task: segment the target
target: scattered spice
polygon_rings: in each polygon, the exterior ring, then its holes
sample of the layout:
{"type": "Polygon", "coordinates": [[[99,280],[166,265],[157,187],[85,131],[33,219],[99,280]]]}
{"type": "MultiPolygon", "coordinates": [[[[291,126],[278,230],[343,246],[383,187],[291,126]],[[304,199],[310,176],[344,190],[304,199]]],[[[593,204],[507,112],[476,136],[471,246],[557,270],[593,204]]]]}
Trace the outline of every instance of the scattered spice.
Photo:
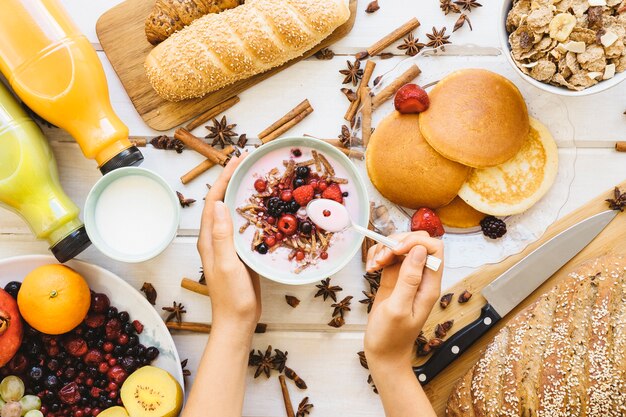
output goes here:
{"type": "Polygon", "coordinates": [[[238,125],[234,124],[228,124],[226,116],[222,116],[222,119],[219,121],[215,118],[212,119],[213,126],[205,126],[205,128],[209,130],[209,134],[204,137],[208,139],[213,139],[211,146],[215,146],[219,144],[223,148],[228,145],[234,145],[232,138],[238,136],[233,129],[238,125]]]}
{"type": "Polygon", "coordinates": [[[453,2],[463,10],[466,10],[471,12],[473,8],[483,7],[481,6],[483,5],[479,3],[475,0],[457,0],[453,2]]]}
{"type": "Polygon", "coordinates": [[[157,297],[157,292],[156,290],[151,283],[145,282],[144,282],[140,290],[144,293],[147,299],[150,303],[150,304],[155,305],[157,297]]]}
{"type": "Polygon", "coordinates": [[[454,32],[461,28],[467,21],[468,27],[469,25],[470,30],[473,30],[469,17],[464,13],[459,16],[459,17],[455,23],[453,31],[454,32]]]}
{"type": "Polygon", "coordinates": [[[426,345],[428,344],[428,340],[425,336],[424,332],[422,331],[421,330],[416,340],[416,344],[421,345],[426,345]]]}
{"type": "Polygon", "coordinates": [[[336,328],[338,328],[342,327],[345,323],[345,321],[343,317],[341,316],[335,316],[328,324],[328,326],[336,328]]]}
{"type": "Polygon", "coordinates": [[[429,339],[428,345],[432,350],[440,348],[443,343],[443,339],[437,337],[430,340],[429,339]]]}
{"type": "Polygon", "coordinates": [[[382,78],[382,75],[380,75],[376,77],[373,81],[373,86],[377,86],[380,82],[382,78]]]}
{"type": "Polygon", "coordinates": [[[422,345],[418,343],[417,356],[425,356],[429,355],[432,351],[432,347],[427,343],[422,345]]]}
{"type": "Polygon", "coordinates": [[[432,33],[426,35],[430,41],[425,46],[435,48],[442,47],[441,50],[445,51],[444,45],[452,43],[448,40],[450,36],[445,35],[446,29],[445,25],[442,29],[438,30],[434,27],[432,29],[432,33]]]}
{"type": "Polygon", "coordinates": [[[440,307],[443,309],[447,308],[451,301],[454,294],[455,293],[448,293],[444,295],[443,295],[440,300],[440,307]]]}
{"type": "Polygon", "coordinates": [[[339,70],[340,73],[345,76],[342,84],[347,84],[352,83],[353,86],[356,86],[363,75],[363,69],[360,68],[360,62],[357,58],[353,64],[348,59],[347,64],[347,69],[339,70]]]}
{"type": "Polygon", "coordinates": [[[372,288],[370,291],[362,291],[366,298],[364,299],[359,300],[359,303],[367,305],[367,311],[368,315],[370,313],[374,303],[377,290],[372,288]]]}
{"type": "Polygon", "coordinates": [[[311,410],[314,406],[312,403],[309,403],[309,397],[304,397],[300,403],[299,402],[298,408],[296,413],[296,417],[304,417],[309,414],[310,414],[311,410]]]}
{"type": "Polygon", "coordinates": [[[288,353],[287,351],[283,352],[282,351],[278,349],[274,349],[275,354],[272,358],[272,367],[279,372],[283,372],[287,359],[288,353]]]}
{"type": "Polygon", "coordinates": [[[240,135],[237,142],[237,146],[241,148],[245,147],[247,143],[247,136],[245,133],[240,135]]]}
{"type": "Polygon", "coordinates": [[[330,60],[334,58],[335,54],[331,49],[327,48],[322,48],[322,49],[315,53],[315,57],[320,60],[330,60]]]}
{"type": "Polygon", "coordinates": [[[254,379],[264,373],[269,380],[271,373],[271,369],[273,369],[273,358],[271,354],[272,352],[272,347],[273,346],[269,345],[266,350],[264,355],[260,350],[256,351],[259,352],[255,354],[252,352],[250,353],[249,362],[249,366],[256,366],[257,368],[254,375],[254,379]]]}
{"type": "Polygon", "coordinates": [[[181,361],[181,365],[183,376],[183,377],[187,377],[191,375],[191,371],[187,369],[186,368],[188,363],[188,359],[185,359],[181,361]]]}
{"type": "Polygon", "coordinates": [[[392,58],[395,55],[392,53],[388,52],[384,52],[377,55],[380,59],[384,60],[392,58]]]}
{"type": "Polygon", "coordinates": [[[419,38],[414,38],[413,34],[409,33],[407,37],[403,39],[403,44],[399,45],[397,49],[405,51],[405,55],[414,56],[418,54],[425,45],[419,42],[419,38]]]}
{"type": "Polygon", "coordinates": [[[331,305],[331,307],[335,307],[334,308],[332,316],[334,317],[339,315],[343,318],[344,317],[344,313],[348,311],[351,311],[350,307],[352,296],[346,296],[344,299],[338,302],[331,305]]]}
{"type": "Polygon", "coordinates": [[[451,0],[441,0],[440,3],[440,7],[446,16],[450,13],[461,13],[460,9],[457,5],[453,4],[451,0]]]}
{"type": "Polygon", "coordinates": [[[195,199],[189,199],[185,198],[183,194],[177,191],[176,190],[176,194],[179,200],[180,206],[184,208],[187,207],[188,207],[196,201],[195,199]]]}
{"type": "Polygon", "coordinates": [[[184,148],[184,144],[180,140],[173,138],[171,138],[165,135],[161,135],[151,139],[150,143],[153,147],[157,149],[168,150],[175,150],[178,154],[182,153],[184,148]]]}
{"type": "Polygon", "coordinates": [[[201,284],[206,284],[206,278],[203,269],[203,267],[200,267],[199,274],[200,272],[200,277],[198,281],[201,284]]]}
{"type": "Polygon", "coordinates": [[[286,384],[285,377],[283,374],[278,377],[281,390],[282,394],[287,417],[295,417],[294,411],[289,392],[288,388],[286,384]]]}
{"type": "Polygon", "coordinates": [[[343,147],[349,148],[354,140],[358,139],[351,133],[350,129],[346,125],[342,125],[341,129],[341,133],[338,136],[340,142],[343,147]]]}
{"type": "Polygon", "coordinates": [[[300,303],[300,301],[297,297],[289,295],[285,295],[285,297],[287,304],[291,306],[292,308],[296,308],[300,303]]]}
{"type": "Polygon", "coordinates": [[[296,372],[292,369],[288,367],[285,366],[284,371],[285,376],[290,379],[294,381],[295,385],[300,389],[307,389],[307,386],[304,380],[298,376],[296,372]]]}
{"type": "Polygon", "coordinates": [[[370,14],[375,12],[379,10],[380,8],[379,3],[378,5],[378,0],[375,0],[370,2],[365,10],[366,13],[370,14]]]}
{"type": "Polygon", "coordinates": [[[434,331],[437,338],[441,338],[442,340],[446,336],[448,331],[450,330],[453,325],[454,321],[453,320],[449,320],[442,323],[437,324],[434,331]]]}
{"type": "Polygon", "coordinates": [[[345,95],[350,102],[353,102],[357,98],[356,94],[352,89],[346,88],[341,88],[341,92],[345,95]]]}
{"type": "Polygon", "coordinates": [[[366,51],[361,51],[356,54],[355,55],[355,59],[359,61],[363,60],[369,57],[369,53],[366,51]]]}
{"type": "Polygon", "coordinates": [[[330,278],[327,278],[323,280],[322,279],[321,284],[315,286],[319,289],[314,297],[322,296],[324,301],[329,297],[336,302],[337,298],[336,293],[343,290],[340,286],[330,286],[330,278]]]}
{"type": "Polygon", "coordinates": [[[366,369],[369,369],[366,357],[365,356],[365,352],[363,351],[361,351],[357,353],[357,354],[359,358],[359,361],[362,367],[366,369]]]}
{"type": "Polygon", "coordinates": [[[458,302],[462,304],[468,302],[472,296],[472,293],[467,290],[464,290],[460,295],[458,298],[458,302]]]}
{"type": "Polygon", "coordinates": [[[378,391],[376,385],[375,386],[372,376],[370,375],[372,374],[368,375],[367,382],[372,388],[374,393],[378,394],[378,391]]]}
{"type": "Polygon", "coordinates": [[[254,349],[252,349],[249,355],[248,364],[248,366],[258,366],[261,362],[263,356],[260,352],[260,350],[258,354],[254,349]]]}
{"type": "Polygon", "coordinates": [[[609,208],[613,210],[618,210],[622,213],[626,207],[626,193],[622,193],[618,187],[614,187],[613,197],[615,198],[604,200],[609,203],[609,208]]]}
{"type": "Polygon", "coordinates": [[[167,322],[172,321],[170,320],[175,319],[178,324],[182,324],[182,315],[186,313],[185,307],[180,303],[174,301],[172,307],[163,307],[162,310],[169,312],[168,317],[164,320],[167,322]]]}

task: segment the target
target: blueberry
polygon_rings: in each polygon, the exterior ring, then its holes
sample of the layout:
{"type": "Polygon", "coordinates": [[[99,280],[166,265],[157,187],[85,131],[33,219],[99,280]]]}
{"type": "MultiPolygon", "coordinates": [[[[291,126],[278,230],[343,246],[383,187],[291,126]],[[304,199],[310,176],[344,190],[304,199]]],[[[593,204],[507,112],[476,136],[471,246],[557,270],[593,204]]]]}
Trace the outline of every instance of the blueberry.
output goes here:
{"type": "Polygon", "coordinates": [[[125,311],[123,311],[118,314],[118,316],[119,320],[123,323],[125,323],[129,321],[129,313],[125,311]]]}
{"type": "Polygon", "coordinates": [[[30,369],[28,376],[30,377],[30,379],[34,381],[38,381],[43,377],[44,373],[42,368],[38,366],[35,366],[30,369]]]}
{"type": "Polygon", "coordinates": [[[306,181],[302,178],[295,178],[293,182],[293,185],[294,189],[295,189],[306,184],[306,181]]]}
{"type": "Polygon", "coordinates": [[[310,169],[306,166],[301,166],[296,169],[296,176],[299,178],[306,178],[309,174],[310,169]]]}
{"type": "Polygon", "coordinates": [[[260,243],[256,248],[257,252],[258,252],[261,254],[265,254],[267,253],[269,248],[268,247],[265,243],[260,243]]]}
{"type": "Polygon", "coordinates": [[[342,195],[344,197],[348,197],[349,195],[350,194],[346,191],[347,192],[343,192],[342,195]]]}
{"type": "Polygon", "coordinates": [[[305,221],[300,223],[300,227],[299,228],[301,233],[306,234],[310,234],[312,230],[312,225],[309,221],[305,221]]]}
{"type": "Polygon", "coordinates": [[[21,287],[21,283],[16,281],[10,281],[4,288],[5,291],[14,298],[16,299],[19,291],[21,287]]]}
{"type": "Polygon", "coordinates": [[[160,352],[159,349],[153,346],[148,348],[147,347],[145,354],[146,358],[151,361],[157,358],[160,352]]]}

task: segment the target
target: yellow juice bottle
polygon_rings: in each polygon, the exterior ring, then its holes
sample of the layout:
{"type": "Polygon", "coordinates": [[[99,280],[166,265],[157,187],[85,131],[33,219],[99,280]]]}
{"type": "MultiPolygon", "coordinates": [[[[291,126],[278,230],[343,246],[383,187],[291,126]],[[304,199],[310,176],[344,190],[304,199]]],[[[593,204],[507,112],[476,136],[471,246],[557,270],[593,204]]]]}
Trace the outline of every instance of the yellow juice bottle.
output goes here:
{"type": "Polygon", "coordinates": [[[0,69],[17,95],[34,111],[48,121],[68,131],[77,141],[86,157],[96,160],[103,174],[122,166],[139,165],[143,159],[141,152],[128,141],[128,129],[115,113],[110,103],[104,70],[95,51],[86,37],[81,34],[59,2],[55,0],[0,0],[0,69]]]}
{"type": "Polygon", "coordinates": [[[17,213],[26,221],[37,238],[47,240],[53,253],[60,262],[64,262],[76,256],[91,244],[83,224],[78,218],[79,209],[63,191],[59,182],[55,160],[46,139],[37,125],[33,122],[0,81],[0,205],[17,213]]]}

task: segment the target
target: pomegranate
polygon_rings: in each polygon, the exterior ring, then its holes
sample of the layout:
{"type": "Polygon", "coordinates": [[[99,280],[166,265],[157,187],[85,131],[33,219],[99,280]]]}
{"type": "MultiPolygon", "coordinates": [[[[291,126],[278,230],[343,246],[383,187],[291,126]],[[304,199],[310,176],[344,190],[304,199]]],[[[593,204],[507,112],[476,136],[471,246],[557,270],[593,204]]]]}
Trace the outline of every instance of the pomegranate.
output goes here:
{"type": "Polygon", "coordinates": [[[20,347],[22,341],[23,331],[22,321],[19,312],[16,300],[4,290],[0,289],[0,368],[10,361],[20,347]]]}

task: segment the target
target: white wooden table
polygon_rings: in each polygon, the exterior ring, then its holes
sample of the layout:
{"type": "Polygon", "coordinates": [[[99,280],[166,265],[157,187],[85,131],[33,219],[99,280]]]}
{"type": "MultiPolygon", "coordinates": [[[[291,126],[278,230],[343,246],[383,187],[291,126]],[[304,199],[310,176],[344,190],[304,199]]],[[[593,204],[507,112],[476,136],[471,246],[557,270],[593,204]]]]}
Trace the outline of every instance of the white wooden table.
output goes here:
{"type": "MultiPolygon", "coordinates": [[[[353,310],[347,316],[347,325],[337,332],[326,325],[330,318],[330,303],[313,297],[316,290],[313,285],[290,287],[263,280],[263,322],[272,324],[277,330],[255,336],[253,345],[262,350],[269,344],[290,353],[288,362],[307,382],[309,389],[301,392],[292,387],[292,400],[297,404],[305,394],[315,405],[313,416],[382,416],[383,412],[378,398],[366,384],[367,371],[360,367],[356,352],[362,349],[362,339],[367,317],[364,306],[358,303],[365,285],[362,265],[359,257],[333,278],[333,282],[343,287],[342,296],[354,295],[353,310]],[[303,302],[294,310],[285,303],[284,294],[296,295],[303,302]]],[[[416,33],[423,42],[432,26],[452,28],[457,15],[444,16],[439,9],[437,0],[380,0],[381,10],[371,15],[364,14],[367,1],[361,0],[355,26],[350,34],[332,47],[337,56],[330,61],[306,60],[267,80],[240,95],[242,101],[227,113],[229,120],[238,124],[236,131],[252,137],[304,98],[309,99],[316,111],[289,134],[311,133],[321,137],[335,137],[339,131],[347,102],[339,90],[342,77],[337,72],[345,66],[346,60],[413,16],[423,24],[416,33]]],[[[175,189],[200,201],[184,211],[179,235],[171,246],[157,259],[137,265],[127,265],[108,259],[92,247],[78,257],[83,260],[100,265],[118,274],[138,289],[144,281],[152,282],[159,293],[157,308],[182,300],[187,307],[186,321],[211,322],[209,299],[182,289],[179,285],[182,276],[197,278],[200,260],[195,247],[205,183],[213,181],[221,168],[215,168],[185,187],[179,181],[179,177],[203,158],[189,150],[180,155],[172,151],[155,150],[149,146],[142,149],[146,159],[142,166],[153,169],[165,177],[175,189]]],[[[626,139],[626,82],[610,91],[592,96],[562,100],[574,127],[578,156],[571,195],[560,215],[566,214],[600,192],[626,178],[626,155],[615,152],[612,147],[615,141],[626,139]]],[[[157,134],[142,122],[100,48],[95,32],[95,21],[103,13],[121,0],[62,0],[78,25],[97,49],[107,73],[113,105],[121,117],[130,127],[131,135],[152,137],[157,134]]],[[[69,135],[57,129],[46,129],[59,164],[62,183],[75,202],[82,206],[90,188],[100,176],[94,162],[86,160],[69,135]]],[[[48,253],[46,244],[33,239],[26,225],[17,216],[0,209],[0,257],[48,253]]],[[[244,410],[245,417],[285,416],[277,377],[253,379],[250,374],[244,410]]],[[[498,47],[497,29],[500,3],[486,0],[483,8],[475,9],[470,16],[475,30],[464,28],[451,36],[453,43],[498,47]]],[[[175,339],[181,358],[188,358],[192,376],[187,380],[190,385],[207,336],[195,334],[175,334],[175,339]]],[[[449,56],[439,58],[441,67],[469,66],[480,61],[481,57],[449,56]]],[[[445,269],[444,288],[471,272],[470,268],[445,269]]],[[[399,55],[391,59],[377,62],[375,76],[393,67],[403,58],[399,55]]],[[[549,126],[555,115],[545,114],[542,120],[549,126]]],[[[528,90],[533,95],[545,94],[533,87],[528,90]]],[[[513,78],[514,83],[526,87],[521,79],[513,78]]],[[[196,133],[204,135],[204,128],[198,128],[196,133]]],[[[388,51],[399,53],[395,46],[388,51]]]]}

